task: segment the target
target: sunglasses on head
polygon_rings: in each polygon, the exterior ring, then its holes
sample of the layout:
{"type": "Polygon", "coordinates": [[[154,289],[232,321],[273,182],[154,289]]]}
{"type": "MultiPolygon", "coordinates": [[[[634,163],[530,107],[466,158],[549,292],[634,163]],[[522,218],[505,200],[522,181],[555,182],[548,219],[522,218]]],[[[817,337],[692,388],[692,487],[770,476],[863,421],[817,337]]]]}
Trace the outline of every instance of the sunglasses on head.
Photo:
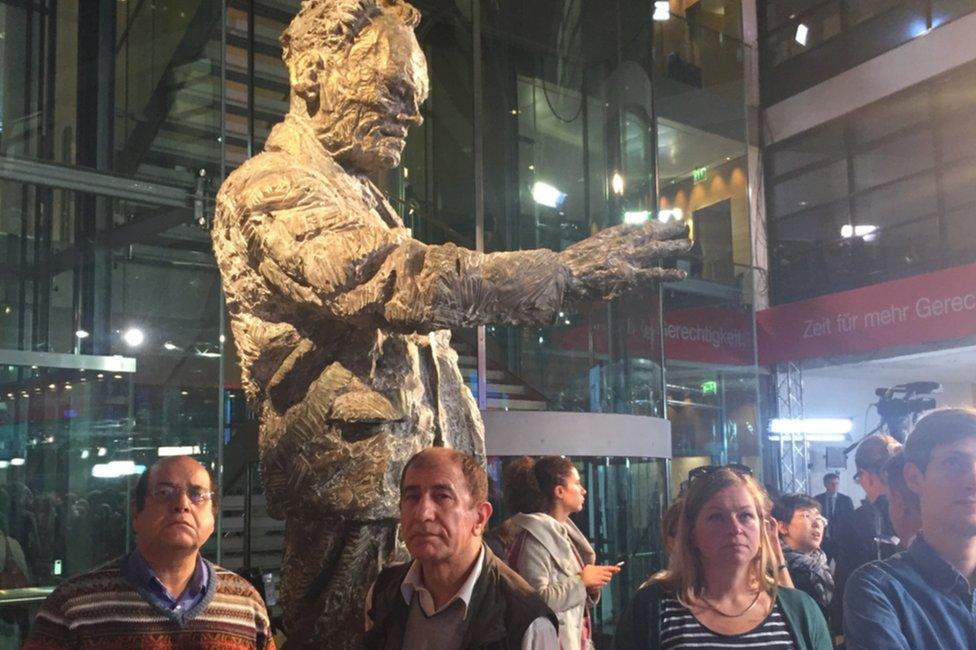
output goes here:
{"type": "Polygon", "coordinates": [[[689,483],[698,478],[708,476],[722,469],[729,469],[740,475],[747,476],[752,476],[753,472],[752,468],[746,465],[738,463],[730,463],[726,465],[706,465],[697,467],[689,471],[688,476],[689,483]]]}

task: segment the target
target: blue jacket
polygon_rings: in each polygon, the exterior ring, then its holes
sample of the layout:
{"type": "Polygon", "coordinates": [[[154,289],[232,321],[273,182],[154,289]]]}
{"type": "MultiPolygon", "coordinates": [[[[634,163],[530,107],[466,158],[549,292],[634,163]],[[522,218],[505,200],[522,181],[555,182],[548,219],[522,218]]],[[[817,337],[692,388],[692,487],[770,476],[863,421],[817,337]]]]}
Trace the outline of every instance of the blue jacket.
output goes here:
{"type": "Polygon", "coordinates": [[[877,649],[910,650],[936,648],[967,649],[976,648],[976,604],[973,591],[964,577],[934,551],[920,533],[909,549],[886,560],[873,562],[862,567],[853,574],[847,584],[844,601],[844,626],[845,638],[848,650],[877,649]]]}

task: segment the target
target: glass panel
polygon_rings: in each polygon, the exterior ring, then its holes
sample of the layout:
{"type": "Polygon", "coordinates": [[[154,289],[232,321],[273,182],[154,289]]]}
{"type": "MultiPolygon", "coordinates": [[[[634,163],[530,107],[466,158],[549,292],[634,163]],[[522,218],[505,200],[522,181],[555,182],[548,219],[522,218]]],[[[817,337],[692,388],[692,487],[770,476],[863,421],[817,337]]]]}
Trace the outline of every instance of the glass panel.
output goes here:
{"type": "MultiPolygon", "coordinates": [[[[193,209],[162,209],[147,202],[126,201],[5,181],[0,186],[0,210],[5,216],[0,233],[4,247],[20,251],[21,265],[0,265],[0,355],[54,353],[61,362],[53,366],[46,356],[35,363],[0,365],[0,524],[21,546],[31,585],[48,587],[127,551],[132,545],[129,504],[136,475],[172,448],[180,448],[215,469],[221,443],[220,419],[231,424],[244,415],[231,404],[241,396],[227,392],[227,404],[221,404],[220,379],[223,347],[220,334],[221,296],[207,230],[197,223],[193,209]],[[133,360],[134,370],[78,370],[79,359],[118,359],[112,354],[133,360]]],[[[218,537],[213,537],[204,550],[210,558],[217,559],[218,537]]],[[[230,385],[240,385],[235,371],[224,372],[230,385]]]]}
{"type": "Polygon", "coordinates": [[[202,169],[207,178],[219,175],[221,143],[220,94],[220,3],[207,0],[174,0],[164,3],[152,2],[4,3],[0,9],[0,30],[5,34],[0,72],[3,89],[0,142],[0,153],[79,165],[132,176],[193,190],[202,169]],[[97,55],[107,50],[115,54],[111,58],[97,55]]]}
{"type": "Polygon", "coordinates": [[[897,137],[867,151],[856,153],[853,157],[855,191],[860,191],[933,168],[933,151],[932,130],[922,128],[897,137]]]}
{"type": "Polygon", "coordinates": [[[882,227],[929,216],[937,211],[935,178],[933,173],[926,172],[871,191],[859,194],[855,198],[856,223],[863,225],[874,225],[882,227]]]}
{"type": "Polygon", "coordinates": [[[768,159],[770,166],[770,173],[774,176],[781,176],[797,169],[820,162],[824,162],[842,156],[845,149],[843,127],[840,122],[833,122],[791,139],[787,143],[778,144],[768,150],[768,159]]]}
{"type": "Polygon", "coordinates": [[[787,180],[777,182],[771,188],[771,204],[776,218],[782,218],[800,210],[836,200],[848,195],[849,191],[847,160],[842,159],[819,168],[808,171],[787,180]]]}
{"type": "MultiPolygon", "coordinates": [[[[691,283],[671,285],[664,290],[664,312],[663,329],[667,387],[668,418],[672,423],[672,440],[674,459],[671,489],[677,494],[689,468],[704,464],[735,462],[747,463],[759,472],[761,465],[758,437],[758,385],[756,373],[752,308],[748,296],[732,290],[720,297],[691,283]]],[[[745,273],[742,278],[742,287],[751,287],[752,273],[745,273]]]]}

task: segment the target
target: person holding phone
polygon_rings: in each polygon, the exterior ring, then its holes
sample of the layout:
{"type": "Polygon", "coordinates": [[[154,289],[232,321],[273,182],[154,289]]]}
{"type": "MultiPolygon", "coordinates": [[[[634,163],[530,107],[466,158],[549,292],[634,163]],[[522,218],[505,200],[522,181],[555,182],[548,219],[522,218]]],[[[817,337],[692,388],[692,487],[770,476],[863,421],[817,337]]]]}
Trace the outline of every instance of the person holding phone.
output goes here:
{"type": "Polygon", "coordinates": [[[542,597],[546,603],[556,614],[559,624],[559,637],[562,650],[589,650],[593,648],[590,618],[590,609],[598,602],[600,591],[621,569],[622,562],[611,565],[597,565],[594,550],[582,533],[572,521],[570,515],[581,511],[585,502],[586,491],[581,482],[579,472],[569,459],[558,455],[537,459],[522,457],[508,467],[504,477],[504,490],[509,510],[515,513],[508,521],[516,533],[508,555],[509,566],[518,572],[542,597]]]}

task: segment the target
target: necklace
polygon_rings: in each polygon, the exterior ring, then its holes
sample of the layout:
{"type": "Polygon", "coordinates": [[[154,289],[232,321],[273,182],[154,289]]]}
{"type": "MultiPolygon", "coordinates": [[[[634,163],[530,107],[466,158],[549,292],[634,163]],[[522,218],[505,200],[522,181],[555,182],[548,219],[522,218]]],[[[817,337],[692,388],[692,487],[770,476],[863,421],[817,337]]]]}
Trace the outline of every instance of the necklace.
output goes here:
{"type": "Polygon", "coordinates": [[[721,610],[713,604],[703,597],[701,597],[701,601],[705,603],[711,610],[724,617],[729,618],[737,618],[743,616],[753,608],[758,601],[759,597],[763,592],[760,590],[749,605],[745,609],[738,613],[734,614],[729,614],[721,610]]]}

